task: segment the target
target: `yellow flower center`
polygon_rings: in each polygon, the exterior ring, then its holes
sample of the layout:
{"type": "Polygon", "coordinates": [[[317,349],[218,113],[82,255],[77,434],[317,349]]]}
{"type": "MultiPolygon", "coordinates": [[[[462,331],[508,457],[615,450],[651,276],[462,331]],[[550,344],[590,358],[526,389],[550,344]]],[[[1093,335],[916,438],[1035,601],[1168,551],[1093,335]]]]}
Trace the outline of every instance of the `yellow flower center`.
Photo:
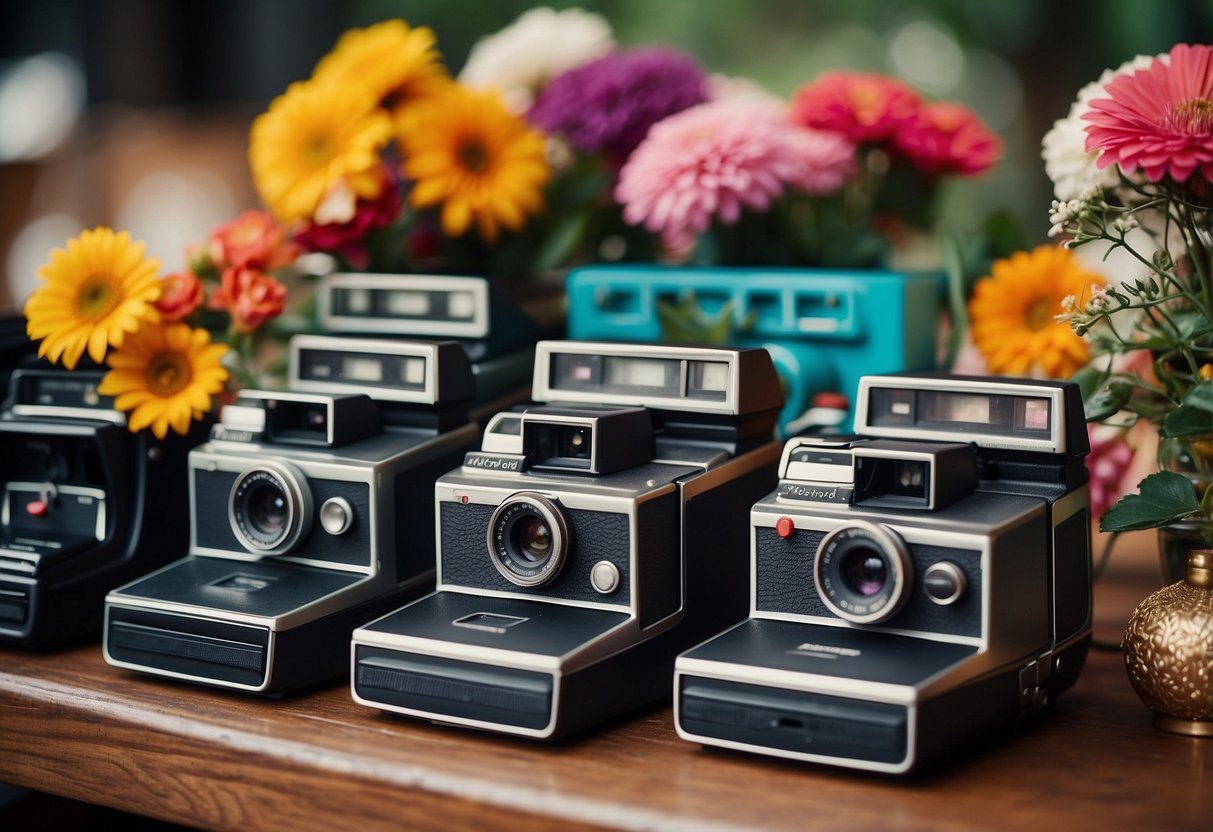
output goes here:
{"type": "Polygon", "coordinates": [[[1027,310],[1024,320],[1026,328],[1034,332],[1055,324],[1055,317],[1058,305],[1046,299],[1037,299],[1027,310]]]}
{"type": "Polygon", "coordinates": [[[149,362],[146,374],[149,392],[160,398],[168,398],[178,393],[189,385],[192,378],[192,373],[190,364],[185,356],[176,352],[163,352],[154,355],[149,362]]]}
{"type": "Polygon", "coordinates": [[[120,293],[116,291],[112,277],[108,274],[91,275],[82,282],[77,292],[75,307],[79,316],[91,323],[105,319],[120,303],[120,293]]]}
{"type": "Polygon", "coordinates": [[[469,139],[460,144],[458,151],[458,157],[461,165],[472,174],[481,175],[487,171],[490,161],[490,155],[482,142],[477,139],[469,139]]]}
{"type": "Polygon", "coordinates": [[[1178,103],[1174,106],[1170,114],[1171,125],[1178,131],[1187,135],[1204,136],[1213,133],[1213,100],[1206,98],[1195,98],[1178,103]]]}
{"type": "Polygon", "coordinates": [[[305,161],[311,166],[321,166],[326,164],[332,159],[334,155],[329,135],[313,134],[304,141],[302,148],[305,161]]]}

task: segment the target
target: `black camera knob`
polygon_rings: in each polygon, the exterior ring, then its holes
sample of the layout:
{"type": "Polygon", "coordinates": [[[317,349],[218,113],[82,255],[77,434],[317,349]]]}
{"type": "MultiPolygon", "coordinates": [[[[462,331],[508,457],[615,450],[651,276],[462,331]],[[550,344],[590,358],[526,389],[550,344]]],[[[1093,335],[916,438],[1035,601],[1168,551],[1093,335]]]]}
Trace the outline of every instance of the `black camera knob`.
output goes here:
{"type": "Polygon", "coordinates": [[[939,561],[928,567],[924,573],[922,583],[929,598],[934,603],[945,606],[955,603],[963,596],[967,588],[967,578],[962,569],[956,564],[950,561],[939,561]]]}

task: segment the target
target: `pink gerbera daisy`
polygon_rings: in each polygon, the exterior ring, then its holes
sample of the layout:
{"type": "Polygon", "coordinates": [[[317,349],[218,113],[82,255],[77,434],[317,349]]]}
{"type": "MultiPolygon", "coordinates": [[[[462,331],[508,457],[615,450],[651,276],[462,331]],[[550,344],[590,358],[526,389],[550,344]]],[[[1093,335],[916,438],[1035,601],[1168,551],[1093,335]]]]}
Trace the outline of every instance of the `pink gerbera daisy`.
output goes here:
{"type": "Polygon", "coordinates": [[[963,105],[951,102],[938,102],[924,106],[910,119],[900,125],[893,139],[894,146],[920,171],[927,174],[955,173],[971,177],[988,169],[1001,157],[1002,144],[998,136],[989,130],[972,111],[963,105]]]}
{"type": "Polygon", "coordinates": [[[915,114],[923,104],[915,91],[900,81],[875,73],[832,71],[824,73],[816,80],[799,88],[793,98],[790,117],[793,122],[814,128],[836,131],[857,143],[882,141],[892,134],[900,125],[915,114]]]}
{"type": "Polygon", "coordinates": [[[1213,46],[1179,44],[1173,47],[1169,55],[1155,59],[1149,67],[1114,78],[1105,88],[1106,98],[1093,100],[1084,118],[1088,121],[1086,147],[1088,151],[1101,151],[1096,165],[1101,169],[1115,162],[1126,174],[1142,168],[1150,182],[1156,182],[1168,174],[1177,182],[1185,182],[1198,168],[1206,178],[1213,179],[1213,46]]]}
{"type": "Polygon", "coordinates": [[[743,210],[764,211],[789,188],[814,193],[834,191],[848,180],[855,170],[854,145],[838,134],[808,130],[789,123],[781,108],[763,100],[726,99],[698,105],[658,122],[622,168],[614,197],[624,206],[624,220],[659,234],[672,253],[686,254],[715,218],[726,225],[737,222],[743,210]]]}

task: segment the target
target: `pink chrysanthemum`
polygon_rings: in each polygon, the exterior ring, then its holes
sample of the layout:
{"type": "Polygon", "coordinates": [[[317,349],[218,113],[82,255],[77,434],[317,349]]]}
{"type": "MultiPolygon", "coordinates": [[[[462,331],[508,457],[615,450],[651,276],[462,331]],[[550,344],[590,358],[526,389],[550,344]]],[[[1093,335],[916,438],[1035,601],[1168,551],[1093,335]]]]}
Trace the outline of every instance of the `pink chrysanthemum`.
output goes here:
{"type": "Polygon", "coordinates": [[[1168,174],[1177,182],[1185,182],[1198,168],[1206,179],[1213,179],[1213,46],[1180,44],[1173,47],[1168,56],[1158,58],[1147,68],[1114,78],[1104,89],[1108,97],[1093,100],[1084,118],[1088,121],[1086,147],[1088,151],[1100,150],[1097,166],[1102,169],[1115,162],[1126,174],[1142,168],[1150,181],[1156,182],[1168,174]]]}
{"type": "Polygon", "coordinates": [[[1003,146],[998,136],[988,129],[973,112],[963,105],[952,102],[936,102],[922,107],[913,117],[901,124],[893,138],[894,147],[910,161],[917,170],[930,175],[954,173],[964,176],[973,176],[988,170],[1001,157],[1003,146]]]}
{"type": "Polygon", "coordinates": [[[780,108],[761,100],[729,99],[701,104],[658,122],[622,168],[614,198],[624,206],[624,220],[660,234],[663,242],[673,253],[686,253],[715,219],[725,224],[736,223],[744,209],[763,212],[789,188],[818,194],[836,190],[855,172],[854,146],[840,134],[809,130],[791,124],[780,108]]]}
{"type": "Polygon", "coordinates": [[[1091,509],[1093,515],[1098,518],[1130,490],[1136,478],[1130,475],[1135,452],[1127,442],[1123,432],[1104,425],[1088,425],[1090,452],[1085,461],[1089,473],[1091,509]]]}
{"type": "Polygon", "coordinates": [[[825,72],[816,80],[799,88],[793,98],[790,117],[793,122],[814,128],[837,131],[856,143],[883,141],[919,110],[923,103],[917,93],[902,82],[877,73],[861,73],[841,71],[825,72]]]}

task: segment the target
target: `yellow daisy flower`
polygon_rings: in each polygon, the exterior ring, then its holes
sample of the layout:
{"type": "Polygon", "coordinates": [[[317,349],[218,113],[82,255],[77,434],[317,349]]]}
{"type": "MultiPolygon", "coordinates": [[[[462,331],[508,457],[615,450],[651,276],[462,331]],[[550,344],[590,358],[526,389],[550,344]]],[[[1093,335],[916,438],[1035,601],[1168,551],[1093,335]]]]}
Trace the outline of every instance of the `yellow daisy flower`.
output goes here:
{"type": "Polygon", "coordinates": [[[249,157],[254,183],[265,205],[282,223],[311,218],[326,195],[334,188],[347,187],[357,196],[369,199],[377,197],[383,181],[379,175],[379,150],[392,139],[392,123],[369,90],[361,86],[296,82],[272,102],[268,110],[255,119],[251,128],[249,157]]]}
{"type": "Polygon", "coordinates": [[[417,209],[442,204],[442,227],[448,237],[459,237],[474,220],[483,239],[493,244],[502,227],[516,231],[524,226],[528,214],[543,210],[543,188],[551,175],[543,147],[546,143],[541,132],[530,128],[521,117],[508,111],[496,90],[471,90],[452,81],[443,93],[418,103],[397,121],[400,133],[400,149],[404,155],[404,174],[415,182],[409,198],[417,209]]]}
{"type": "Polygon", "coordinates": [[[313,73],[313,80],[340,85],[357,84],[369,87],[383,106],[395,112],[412,102],[436,93],[451,79],[436,47],[436,36],[432,29],[425,27],[410,28],[404,20],[390,19],[363,29],[350,29],[343,34],[332,51],[318,63],[313,73]]]}
{"type": "Polygon", "coordinates": [[[1062,300],[1068,296],[1082,297],[1093,286],[1106,283],[1101,275],[1086,270],[1069,249],[1043,244],[1030,252],[1020,252],[994,263],[991,275],[983,278],[976,284],[969,306],[972,338],[991,372],[1009,375],[1042,375],[1053,378],[1067,378],[1088,362],[1089,345],[1065,323],[1055,320],[1062,311],[1062,300]]]}
{"type": "Polygon", "coordinates": [[[138,329],[142,323],[157,323],[160,316],[153,305],[162,290],[157,275],[159,260],[144,257],[145,243],[132,241],[128,233],[100,227],[85,231],[67,243],[66,249],[54,249],[48,262],[39,268],[38,274],[45,282],[31,294],[24,307],[29,338],[41,341],[37,353],[53,363],[61,360],[66,368],[73,369],[86,349],[93,360],[99,363],[104,360],[108,347],[122,345],[126,335],[138,329]]]}
{"type": "Polygon", "coordinates": [[[212,343],[207,330],[177,323],[161,327],[143,327],[132,335],[124,346],[110,354],[108,361],[110,369],[97,389],[100,394],[115,397],[115,408],[128,413],[128,426],[133,433],[149,426],[157,438],[163,439],[170,427],[178,434],[187,434],[192,419],[200,419],[212,409],[212,398],[223,389],[228,373],[220,361],[227,349],[227,345],[212,343]]]}
{"type": "Polygon", "coordinates": [[[398,121],[404,174],[415,182],[410,198],[413,206],[420,209],[442,204],[441,222],[444,233],[454,238],[464,233],[474,219],[484,240],[491,243],[497,239],[501,227],[516,231],[524,226],[527,214],[541,212],[544,202],[542,189],[550,177],[543,134],[527,125],[521,117],[509,112],[496,91],[474,91],[452,82],[443,93],[416,103],[398,121]]]}

